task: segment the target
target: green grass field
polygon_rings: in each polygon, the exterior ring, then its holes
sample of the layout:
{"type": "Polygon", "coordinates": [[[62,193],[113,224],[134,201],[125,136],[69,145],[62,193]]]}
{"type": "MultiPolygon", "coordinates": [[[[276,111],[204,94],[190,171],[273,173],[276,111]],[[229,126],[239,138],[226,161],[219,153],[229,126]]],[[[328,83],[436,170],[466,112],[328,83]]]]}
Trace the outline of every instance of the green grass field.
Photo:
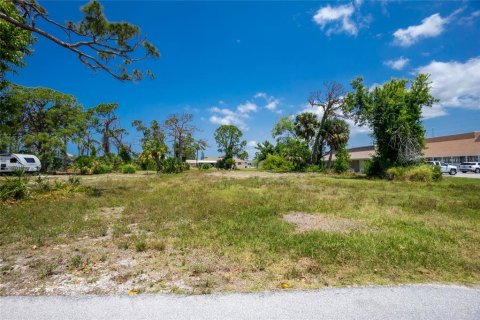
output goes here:
{"type": "Polygon", "coordinates": [[[83,178],[82,184],[95,187],[94,191],[51,195],[0,205],[0,294],[26,294],[125,293],[132,289],[142,292],[206,293],[224,291],[251,291],[281,289],[309,289],[331,286],[435,282],[479,285],[480,278],[480,181],[448,177],[437,183],[393,182],[345,176],[328,176],[317,174],[273,174],[250,171],[224,173],[191,171],[177,175],[106,175],[83,178]],[[294,224],[284,221],[283,215],[292,212],[311,214],[321,219],[316,229],[299,232],[294,224]]]}

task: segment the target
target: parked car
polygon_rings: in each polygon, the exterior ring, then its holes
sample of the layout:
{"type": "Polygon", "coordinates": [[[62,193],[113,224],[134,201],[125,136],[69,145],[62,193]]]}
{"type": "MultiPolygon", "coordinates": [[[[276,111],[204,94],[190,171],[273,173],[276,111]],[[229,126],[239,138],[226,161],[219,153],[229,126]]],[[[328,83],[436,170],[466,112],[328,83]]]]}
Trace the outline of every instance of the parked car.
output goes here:
{"type": "Polygon", "coordinates": [[[456,175],[457,171],[457,167],[449,164],[438,161],[427,161],[428,164],[435,165],[440,167],[442,173],[448,173],[451,175],[456,175]]]}
{"type": "Polygon", "coordinates": [[[471,172],[480,173],[480,163],[478,162],[464,162],[460,164],[459,169],[462,173],[471,172]]]}
{"type": "Polygon", "coordinates": [[[41,162],[36,156],[28,154],[0,154],[0,173],[12,173],[17,171],[32,172],[36,172],[40,171],[41,167],[41,162]]]}

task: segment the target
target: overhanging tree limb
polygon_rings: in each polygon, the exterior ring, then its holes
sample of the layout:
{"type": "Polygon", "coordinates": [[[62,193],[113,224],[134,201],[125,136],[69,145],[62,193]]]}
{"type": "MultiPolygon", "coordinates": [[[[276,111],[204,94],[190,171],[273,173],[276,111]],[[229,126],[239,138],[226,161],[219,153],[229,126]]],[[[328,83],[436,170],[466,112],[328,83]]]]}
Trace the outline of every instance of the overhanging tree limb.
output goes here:
{"type": "MultiPolygon", "coordinates": [[[[120,80],[138,80],[143,77],[143,73],[136,69],[131,68],[132,64],[150,57],[158,58],[160,55],[157,49],[143,37],[139,37],[139,27],[125,22],[109,22],[103,14],[103,9],[98,1],[93,0],[81,8],[84,16],[80,22],[76,23],[70,21],[63,25],[49,18],[46,10],[34,0],[8,0],[14,6],[19,16],[23,17],[23,21],[17,19],[6,12],[0,11],[0,19],[19,28],[33,32],[77,54],[80,61],[93,70],[102,70],[120,80]],[[37,26],[39,20],[56,28],[66,33],[67,42],[37,26]],[[142,56],[133,56],[141,46],[146,50],[142,56]],[[112,60],[121,58],[121,63],[114,66],[107,64],[112,60]],[[72,41],[72,37],[76,37],[78,41],[72,41]]],[[[150,71],[146,70],[147,75],[154,76],[150,71]]]]}

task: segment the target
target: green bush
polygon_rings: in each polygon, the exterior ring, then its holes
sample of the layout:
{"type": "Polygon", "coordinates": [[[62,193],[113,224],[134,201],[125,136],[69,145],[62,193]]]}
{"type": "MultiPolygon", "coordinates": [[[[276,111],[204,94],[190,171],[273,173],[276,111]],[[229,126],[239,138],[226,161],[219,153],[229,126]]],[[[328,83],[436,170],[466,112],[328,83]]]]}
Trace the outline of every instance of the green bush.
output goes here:
{"type": "Polygon", "coordinates": [[[325,167],[321,165],[309,165],[305,167],[303,171],[305,172],[309,172],[324,173],[325,171],[325,167]]]}
{"type": "Polygon", "coordinates": [[[440,171],[440,167],[425,164],[423,165],[418,165],[420,166],[411,167],[408,171],[407,169],[406,176],[407,180],[414,181],[422,181],[427,182],[440,180],[442,176],[441,171],[439,177],[437,173],[439,171],[440,171]]]}
{"type": "Polygon", "coordinates": [[[235,160],[232,158],[223,158],[218,161],[216,165],[217,168],[227,170],[232,170],[236,168],[235,164],[235,160]]]}
{"type": "Polygon", "coordinates": [[[113,170],[112,169],[109,165],[105,164],[98,164],[94,166],[93,171],[94,174],[104,174],[109,173],[113,170]]]}
{"type": "Polygon", "coordinates": [[[136,172],[135,166],[131,164],[126,164],[121,167],[121,172],[125,174],[132,174],[136,172]]]}
{"type": "Polygon", "coordinates": [[[160,170],[164,173],[180,173],[184,170],[184,166],[175,158],[167,158],[163,160],[162,161],[162,170],[160,170]]]}
{"type": "Polygon", "coordinates": [[[263,170],[279,172],[287,172],[294,171],[295,167],[294,163],[278,155],[273,155],[269,154],[263,163],[263,170]]]}
{"type": "Polygon", "coordinates": [[[17,178],[5,180],[0,186],[0,200],[3,201],[8,199],[12,199],[17,200],[25,198],[28,193],[27,183],[28,185],[28,179],[22,176],[15,177],[17,178]]]}
{"type": "Polygon", "coordinates": [[[350,167],[349,163],[350,157],[350,155],[344,145],[343,147],[339,148],[336,153],[336,159],[333,165],[333,168],[336,173],[342,173],[347,172],[350,167]]]}
{"type": "Polygon", "coordinates": [[[405,180],[410,181],[417,181],[426,182],[437,181],[441,179],[442,175],[439,167],[424,164],[422,165],[413,166],[407,167],[393,167],[388,169],[386,174],[388,179],[392,180],[403,181],[405,180]]]}
{"type": "Polygon", "coordinates": [[[208,170],[212,168],[212,166],[211,165],[207,163],[202,163],[204,164],[200,164],[198,168],[200,169],[198,170],[208,170]]]}
{"type": "Polygon", "coordinates": [[[405,172],[407,168],[403,167],[392,167],[387,170],[386,175],[387,179],[391,180],[402,181],[400,180],[405,180],[405,172]]]}
{"type": "Polygon", "coordinates": [[[434,181],[438,181],[442,179],[443,178],[440,166],[433,166],[433,170],[432,177],[434,181]]]}

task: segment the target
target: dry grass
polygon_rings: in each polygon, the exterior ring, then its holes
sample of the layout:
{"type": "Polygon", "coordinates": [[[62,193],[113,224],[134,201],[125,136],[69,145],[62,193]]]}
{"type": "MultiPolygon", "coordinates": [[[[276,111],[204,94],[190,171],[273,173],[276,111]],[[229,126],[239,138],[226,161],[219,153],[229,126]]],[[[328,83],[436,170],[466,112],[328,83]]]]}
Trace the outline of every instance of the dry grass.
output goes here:
{"type": "Polygon", "coordinates": [[[178,175],[102,175],[82,178],[82,184],[91,187],[95,192],[32,199],[0,205],[0,294],[42,294],[127,293],[131,288],[143,292],[209,293],[213,292],[275,290],[285,281],[292,289],[309,289],[323,287],[362,284],[389,284],[415,282],[448,282],[479,285],[480,281],[480,182],[464,179],[446,179],[439,183],[390,182],[349,177],[308,174],[269,174],[247,171],[220,173],[192,171],[178,175]],[[290,222],[284,220],[284,214],[307,212],[316,214],[286,216],[290,222]],[[301,232],[295,232],[295,224],[299,227],[301,232]]]}
{"type": "Polygon", "coordinates": [[[305,232],[315,230],[319,230],[325,232],[332,232],[349,233],[355,231],[366,229],[366,225],[360,221],[350,219],[334,217],[318,214],[312,214],[301,212],[291,212],[284,215],[283,218],[285,221],[296,225],[296,232],[305,232]]]}

